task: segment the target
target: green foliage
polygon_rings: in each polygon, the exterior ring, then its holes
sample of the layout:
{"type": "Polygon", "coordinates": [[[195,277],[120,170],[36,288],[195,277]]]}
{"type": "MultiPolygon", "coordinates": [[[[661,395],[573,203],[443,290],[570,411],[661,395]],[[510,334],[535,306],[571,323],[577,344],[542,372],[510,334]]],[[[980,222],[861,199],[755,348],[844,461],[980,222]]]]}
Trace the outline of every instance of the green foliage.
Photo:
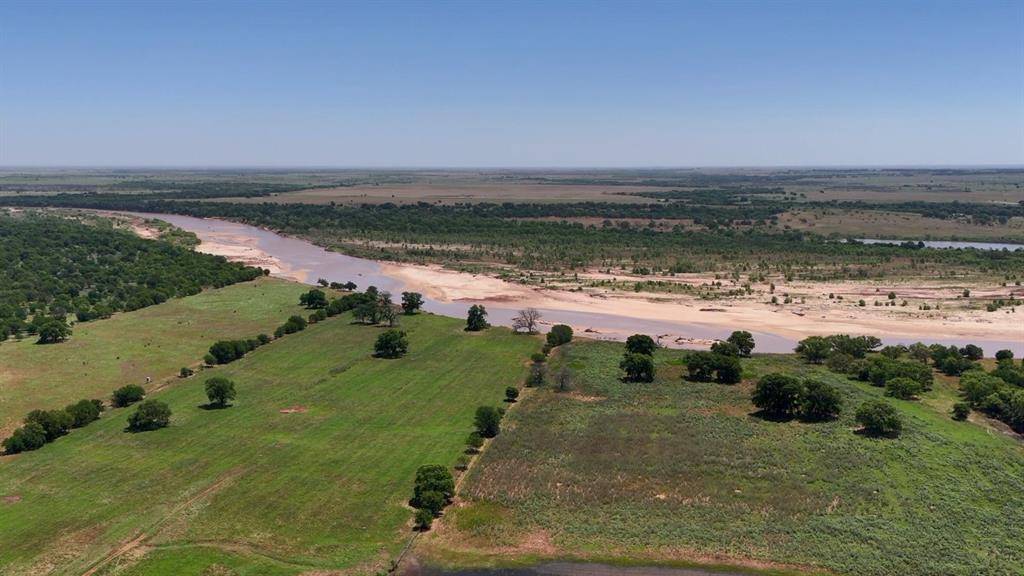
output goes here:
{"type": "Polygon", "coordinates": [[[516,402],[520,394],[518,388],[512,386],[506,387],[505,395],[506,401],[511,403],[516,402]]]}
{"type": "Polygon", "coordinates": [[[649,355],[653,355],[657,346],[655,342],[650,336],[642,334],[635,334],[627,338],[625,346],[628,353],[644,354],[649,355]]]}
{"type": "Polygon", "coordinates": [[[802,397],[800,403],[800,418],[809,421],[821,421],[835,419],[840,414],[843,404],[843,399],[837,388],[827,383],[816,380],[809,380],[804,383],[802,397]]]}
{"type": "Polygon", "coordinates": [[[1008,349],[1003,349],[996,352],[995,357],[997,361],[1001,362],[1007,360],[1011,360],[1015,357],[1012,351],[1008,349]]]}
{"type": "Polygon", "coordinates": [[[625,373],[625,379],[629,381],[638,382],[653,382],[655,371],[654,361],[651,355],[630,352],[626,352],[620,363],[620,367],[625,373]]]}
{"type": "Polygon", "coordinates": [[[47,434],[45,429],[37,422],[29,422],[23,426],[14,430],[11,436],[5,439],[2,444],[5,454],[15,454],[38,449],[47,443],[47,434]]]}
{"type": "Polygon", "coordinates": [[[482,435],[478,432],[474,431],[468,435],[466,442],[467,448],[470,451],[475,453],[482,447],[484,443],[484,439],[482,435]]]}
{"type": "Polygon", "coordinates": [[[167,404],[159,400],[151,399],[142,402],[137,406],[136,411],[129,416],[128,421],[128,430],[134,432],[151,431],[168,426],[170,422],[171,411],[167,404]]]}
{"type": "Polygon", "coordinates": [[[420,531],[426,531],[430,529],[434,518],[434,514],[432,514],[430,510],[424,509],[417,509],[414,515],[414,528],[420,531]]]}
{"type": "Polygon", "coordinates": [[[966,402],[955,402],[951,410],[951,415],[954,420],[961,421],[965,421],[968,417],[971,411],[971,405],[966,402]]]}
{"type": "Polygon", "coordinates": [[[210,405],[217,407],[223,407],[227,405],[229,401],[234,400],[236,396],[235,386],[233,381],[223,376],[215,376],[206,380],[205,385],[205,391],[210,405]]]}
{"type": "Polygon", "coordinates": [[[970,360],[975,361],[981,360],[984,356],[983,349],[973,344],[968,344],[959,350],[962,356],[970,360]]]}
{"type": "Polygon", "coordinates": [[[571,342],[573,335],[573,331],[570,326],[562,324],[553,325],[546,337],[546,341],[550,346],[555,347],[571,342]]]}
{"type": "Polygon", "coordinates": [[[924,388],[918,381],[904,377],[897,377],[886,380],[885,384],[885,395],[903,400],[910,400],[915,398],[923,392],[924,388]]]}
{"type": "Polygon", "coordinates": [[[250,339],[252,340],[222,340],[214,343],[209,350],[209,354],[214,360],[216,364],[226,364],[234,361],[240,358],[260,345],[260,340],[250,339]]]}
{"type": "Polygon", "coordinates": [[[469,308],[467,318],[466,331],[480,331],[490,327],[489,323],[486,320],[487,313],[485,307],[482,305],[474,305],[469,308]]]}
{"type": "Polygon", "coordinates": [[[186,378],[190,377],[194,375],[194,371],[189,367],[182,367],[179,372],[179,378],[186,378]]]}
{"type": "Polygon", "coordinates": [[[285,323],[276,329],[274,335],[278,338],[288,334],[292,334],[304,330],[308,324],[307,320],[297,315],[291,315],[285,323]]]}
{"type": "Polygon", "coordinates": [[[102,402],[98,400],[83,399],[66,407],[65,412],[70,415],[72,421],[71,428],[80,428],[98,419],[103,409],[102,402]]]}
{"type": "Polygon", "coordinates": [[[689,380],[703,382],[714,380],[720,383],[731,384],[738,383],[742,375],[741,365],[738,358],[710,352],[697,351],[689,353],[686,359],[689,380]]]}
{"type": "Polygon", "coordinates": [[[435,517],[439,515],[441,511],[454,495],[454,480],[449,470],[441,465],[423,465],[417,471],[414,486],[414,492],[411,504],[416,508],[427,510],[435,517]]]}
{"type": "Polygon", "coordinates": [[[751,402],[769,417],[779,419],[793,417],[799,409],[803,394],[803,386],[797,378],[788,375],[777,373],[770,373],[759,379],[751,395],[751,402]]]}
{"type": "Polygon", "coordinates": [[[300,304],[306,308],[317,309],[325,308],[328,304],[326,293],[321,290],[314,288],[300,295],[299,300],[300,304]]]}
{"type": "Polygon", "coordinates": [[[68,338],[71,334],[71,329],[63,319],[50,318],[46,320],[38,326],[38,344],[51,344],[61,342],[68,338]]]}
{"type": "Polygon", "coordinates": [[[538,387],[543,386],[546,382],[547,372],[545,364],[535,362],[530,366],[528,375],[525,383],[527,387],[538,387]]]}
{"type": "Polygon", "coordinates": [[[832,353],[832,345],[827,338],[820,336],[811,336],[800,341],[795,349],[796,353],[802,357],[808,362],[814,364],[820,364],[832,353]]]}
{"type": "Polygon", "coordinates": [[[141,386],[130,384],[117,389],[113,391],[111,403],[115,407],[124,407],[136,402],[142,400],[145,395],[145,391],[141,386]]]}
{"type": "Polygon", "coordinates": [[[403,292],[401,306],[404,313],[408,315],[414,314],[420,310],[424,302],[422,295],[417,292],[403,292]]]}
{"type": "Polygon", "coordinates": [[[710,352],[726,356],[739,357],[741,353],[739,347],[734,343],[726,341],[715,341],[710,348],[710,352]]]}
{"type": "Polygon", "coordinates": [[[827,368],[833,372],[843,374],[849,374],[854,373],[855,363],[856,360],[852,355],[844,353],[838,352],[830,354],[825,362],[827,368]]]}
{"type": "Polygon", "coordinates": [[[482,438],[492,438],[498,435],[500,431],[501,412],[497,408],[490,406],[481,406],[477,408],[474,419],[474,426],[482,438]]]}
{"type": "Polygon", "coordinates": [[[374,347],[374,355],[381,358],[397,358],[405,355],[408,351],[409,343],[405,332],[397,329],[390,329],[381,333],[376,340],[374,347]]]}
{"type": "Polygon", "coordinates": [[[35,423],[40,425],[44,431],[47,442],[51,442],[68,433],[74,425],[74,417],[64,410],[32,410],[24,419],[25,424],[35,423]]]}
{"type": "Polygon", "coordinates": [[[736,345],[739,350],[741,356],[745,357],[749,357],[755,347],[755,342],[751,333],[747,331],[733,331],[726,341],[735,345],[736,345]]]}
{"type": "Polygon", "coordinates": [[[870,400],[862,404],[857,410],[855,416],[857,422],[861,424],[865,433],[872,436],[896,436],[901,433],[903,426],[903,420],[898,410],[888,403],[881,400],[870,400]]]}

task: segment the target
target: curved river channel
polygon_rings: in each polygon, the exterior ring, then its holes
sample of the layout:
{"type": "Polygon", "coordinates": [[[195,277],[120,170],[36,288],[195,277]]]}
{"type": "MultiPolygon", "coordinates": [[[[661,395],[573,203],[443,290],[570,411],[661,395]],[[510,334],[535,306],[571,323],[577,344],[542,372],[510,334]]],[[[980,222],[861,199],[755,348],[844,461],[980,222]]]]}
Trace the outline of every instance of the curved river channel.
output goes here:
{"type": "MultiPolygon", "coordinates": [[[[295,279],[310,284],[321,278],[334,282],[355,282],[360,289],[372,285],[397,295],[404,291],[424,292],[425,311],[464,319],[469,305],[480,303],[486,306],[490,323],[509,326],[513,316],[527,304],[511,302],[502,297],[473,299],[447,300],[429,297],[429,286],[420,286],[389,271],[395,267],[330,251],[304,240],[281,235],[269,230],[234,222],[169,214],[127,213],[137,217],[159,219],[197,235],[202,244],[196,249],[224,255],[231,259],[246,261],[272,270],[272,275],[295,279]]],[[[756,339],[756,352],[791,352],[798,338],[755,330],[739,325],[681,322],[676,319],[663,320],[589,311],[585,302],[573,309],[557,309],[538,306],[546,325],[562,323],[572,326],[578,335],[599,339],[624,340],[629,334],[642,333],[662,337],[661,344],[673,347],[706,347],[711,340],[724,339],[735,329],[749,329],[756,339]]],[[[1024,327],[1018,335],[1007,334],[1000,338],[954,338],[932,333],[908,336],[888,337],[878,334],[888,344],[920,341],[961,345],[971,342],[979,344],[990,354],[1005,347],[1024,356],[1024,327]]],[[[470,274],[463,274],[465,283],[470,284],[483,279],[470,274]]],[[[523,288],[508,283],[512,292],[523,288]]],[[[487,277],[488,283],[501,282],[487,277]]]]}

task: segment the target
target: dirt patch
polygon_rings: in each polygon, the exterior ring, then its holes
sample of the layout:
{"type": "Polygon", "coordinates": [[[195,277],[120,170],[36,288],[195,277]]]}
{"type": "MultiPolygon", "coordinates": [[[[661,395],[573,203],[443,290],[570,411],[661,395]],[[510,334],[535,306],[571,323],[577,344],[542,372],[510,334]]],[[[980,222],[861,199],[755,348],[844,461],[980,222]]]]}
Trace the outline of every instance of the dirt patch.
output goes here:
{"type": "Polygon", "coordinates": [[[22,497],[19,495],[6,495],[1,497],[0,498],[0,502],[7,504],[13,504],[18,502],[22,500],[22,497]]]}
{"type": "Polygon", "coordinates": [[[606,397],[600,396],[587,395],[577,392],[571,392],[565,395],[565,397],[578,401],[588,403],[595,402],[599,402],[607,399],[606,397]]]}
{"type": "Polygon", "coordinates": [[[285,414],[304,413],[308,411],[308,408],[304,406],[294,406],[292,407],[284,408],[279,410],[280,413],[285,414]]]}

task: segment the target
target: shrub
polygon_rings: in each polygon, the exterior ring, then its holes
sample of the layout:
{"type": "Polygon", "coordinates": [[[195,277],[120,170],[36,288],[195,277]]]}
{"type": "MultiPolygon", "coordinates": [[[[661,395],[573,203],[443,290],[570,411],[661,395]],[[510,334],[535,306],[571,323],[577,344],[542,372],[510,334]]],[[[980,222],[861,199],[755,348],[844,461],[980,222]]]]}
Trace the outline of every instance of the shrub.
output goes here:
{"type": "Polygon", "coordinates": [[[442,499],[442,506],[454,496],[454,480],[450,471],[442,465],[434,464],[420,466],[417,470],[415,479],[413,505],[418,508],[424,507],[423,496],[427,493],[438,494],[442,499]]]}
{"type": "Polygon", "coordinates": [[[482,305],[472,305],[468,311],[467,320],[466,331],[480,331],[490,327],[489,323],[486,320],[487,313],[485,307],[482,305]]]}
{"type": "Polygon", "coordinates": [[[637,382],[653,382],[655,369],[653,359],[650,355],[637,353],[626,352],[619,366],[626,374],[626,380],[637,382]]]}
{"type": "Polygon", "coordinates": [[[686,358],[686,362],[689,379],[700,382],[711,381],[714,375],[714,362],[713,355],[709,352],[690,352],[686,358]]]}
{"type": "Polygon", "coordinates": [[[827,368],[832,372],[844,374],[849,374],[851,369],[853,366],[856,359],[852,355],[838,352],[830,355],[825,363],[827,368]]]}
{"type": "Polygon", "coordinates": [[[997,361],[1011,360],[1015,357],[1012,351],[1008,349],[998,350],[995,356],[997,361]]]}
{"type": "Polygon", "coordinates": [[[266,334],[262,333],[258,335],[256,339],[260,345],[264,345],[269,343],[272,339],[266,334]]]}
{"type": "Polygon", "coordinates": [[[312,289],[307,292],[300,295],[300,304],[308,308],[316,309],[325,308],[328,304],[326,295],[322,290],[316,289],[312,289]]]}
{"type": "Polygon", "coordinates": [[[171,411],[167,404],[159,400],[151,399],[144,401],[138,405],[136,412],[130,415],[128,420],[129,424],[128,429],[133,432],[137,432],[154,430],[168,426],[170,421],[171,411]]]}
{"type": "Polygon", "coordinates": [[[210,404],[217,407],[222,407],[226,406],[228,402],[236,397],[234,382],[226,377],[216,376],[206,380],[205,385],[205,391],[210,404]]]}
{"type": "Polygon", "coordinates": [[[826,338],[821,336],[812,336],[800,341],[794,351],[810,363],[820,364],[828,357],[832,350],[832,346],[826,338]]]}
{"type": "Polygon", "coordinates": [[[626,343],[626,351],[630,353],[653,355],[654,352],[657,346],[654,340],[649,336],[641,334],[635,334],[627,338],[626,343]]]}
{"type": "Polygon", "coordinates": [[[287,334],[291,334],[305,329],[308,324],[307,320],[297,315],[292,315],[283,325],[278,327],[275,331],[275,336],[280,337],[287,334]]]}
{"type": "Polygon", "coordinates": [[[546,337],[547,343],[553,347],[556,347],[571,342],[573,335],[573,331],[570,326],[562,324],[552,326],[546,337]]]}
{"type": "Polygon", "coordinates": [[[922,385],[918,382],[909,378],[903,377],[896,377],[885,382],[886,395],[897,399],[908,400],[912,399],[919,395],[923,390],[922,385]]]}
{"type": "Polygon", "coordinates": [[[100,418],[102,403],[97,400],[93,400],[83,399],[76,403],[67,406],[64,411],[71,416],[72,422],[70,427],[75,428],[82,427],[100,418]]]}
{"type": "Polygon", "coordinates": [[[727,356],[739,357],[740,353],[740,350],[738,346],[728,341],[716,341],[711,345],[710,350],[712,353],[727,356]]]}
{"type": "Polygon", "coordinates": [[[962,376],[960,380],[960,387],[967,402],[976,407],[981,407],[985,399],[999,392],[1005,385],[1003,381],[999,378],[980,371],[970,371],[962,376]]]}
{"type": "Polygon", "coordinates": [[[969,403],[965,402],[958,402],[953,405],[951,413],[953,420],[963,421],[967,419],[971,411],[971,407],[969,403]]]}
{"type": "Polygon", "coordinates": [[[749,331],[734,331],[727,339],[727,341],[737,346],[742,357],[749,357],[755,347],[755,342],[753,337],[749,331]]]}
{"type": "Polygon", "coordinates": [[[803,388],[800,382],[794,377],[778,373],[771,373],[761,378],[757,383],[751,397],[752,403],[769,417],[776,418],[787,418],[793,416],[800,407],[803,393],[803,388]]]}
{"type": "Polygon", "coordinates": [[[546,369],[544,364],[538,363],[530,365],[530,370],[526,382],[526,387],[535,387],[544,386],[546,379],[546,369]]]}
{"type": "Polygon", "coordinates": [[[856,421],[862,425],[865,433],[874,436],[896,436],[902,431],[903,423],[898,410],[888,403],[881,400],[871,400],[862,404],[855,413],[856,421]]]}
{"type": "Polygon", "coordinates": [[[114,390],[112,397],[112,405],[116,407],[124,407],[139,401],[143,399],[145,395],[145,391],[141,386],[130,384],[114,390]]]}
{"type": "Polygon", "coordinates": [[[961,355],[970,360],[975,361],[981,360],[983,357],[983,349],[973,344],[967,344],[965,347],[960,349],[961,355]]]}
{"type": "Polygon", "coordinates": [[[414,515],[415,529],[422,531],[430,530],[434,516],[429,510],[422,509],[418,509],[414,515]]]}
{"type": "Polygon", "coordinates": [[[408,341],[405,332],[397,329],[390,329],[381,333],[378,337],[374,346],[375,356],[382,358],[397,358],[402,356],[408,352],[408,341]]]}
{"type": "Polygon", "coordinates": [[[455,463],[454,469],[461,471],[465,471],[469,466],[471,459],[467,454],[460,454],[455,463]]]}
{"type": "Polygon", "coordinates": [[[513,386],[508,386],[505,391],[505,395],[506,401],[511,403],[516,402],[519,395],[519,390],[513,386]]]}
{"type": "Polygon", "coordinates": [[[496,408],[489,406],[480,406],[476,411],[474,420],[474,424],[479,434],[485,438],[492,438],[496,436],[500,433],[500,426],[501,414],[496,408]]]}
{"type": "Polygon", "coordinates": [[[216,359],[212,354],[208,353],[204,355],[204,364],[208,366],[212,366],[216,364],[217,363],[216,359]]]}
{"type": "Polygon", "coordinates": [[[716,375],[715,379],[717,383],[728,384],[735,384],[741,382],[742,370],[738,357],[734,356],[726,356],[718,354],[712,354],[713,358],[716,375]]]}
{"type": "Polygon", "coordinates": [[[479,432],[473,432],[468,435],[466,442],[467,447],[470,452],[474,453],[478,452],[484,443],[484,439],[479,432]]]}
{"type": "Polygon", "coordinates": [[[535,363],[542,363],[546,361],[547,357],[546,355],[540,352],[536,352],[531,355],[531,361],[535,363]]]}
{"type": "Polygon", "coordinates": [[[824,382],[811,380],[804,383],[803,395],[800,401],[800,417],[809,421],[820,421],[832,419],[838,416],[842,408],[842,397],[836,388],[824,382]]]}
{"type": "Polygon", "coordinates": [[[25,417],[24,424],[37,423],[44,429],[46,436],[46,442],[52,442],[57,438],[68,433],[73,426],[74,420],[72,416],[64,410],[33,410],[25,417]]]}
{"type": "Polygon", "coordinates": [[[187,378],[193,375],[195,373],[194,372],[191,368],[187,367],[183,367],[180,369],[179,376],[181,378],[187,378]]]}
{"type": "Polygon", "coordinates": [[[35,422],[31,422],[15,430],[10,437],[6,438],[2,444],[5,454],[15,454],[27,451],[35,450],[46,444],[47,440],[46,432],[41,425],[35,422]]]}

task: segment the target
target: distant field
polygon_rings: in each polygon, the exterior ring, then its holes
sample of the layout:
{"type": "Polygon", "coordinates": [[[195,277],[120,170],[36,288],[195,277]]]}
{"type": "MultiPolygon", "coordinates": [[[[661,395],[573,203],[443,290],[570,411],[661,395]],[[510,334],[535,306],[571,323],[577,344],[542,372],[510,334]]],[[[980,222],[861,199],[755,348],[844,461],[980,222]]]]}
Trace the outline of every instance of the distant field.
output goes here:
{"type": "Polygon", "coordinates": [[[204,292],[194,296],[172,300],[133,312],[116,314],[111,319],[75,324],[72,338],[61,344],[35,345],[35,338],[0,343],[0,436],[15,427],[29,410],[59,408],[82,398],[108,398],[113,389],[130,383],[144,385],[147,375],[153,379],[152,387],[177,374],[181,367],[199,363],[211,344],[221,338],[251,338],[262,332],[270,333],[290,315],[301,311],[297,296],[309,288],[299,284],[267,278],[204,292]]]}
{"type": "Polygon", "coordinates": [[[1011,219],[1006,225],[982,225],[951,219],[926,218],[918,214],[870,211],[827,209],[823,210],[795,210],[779,215],[779,226],[826,235],[832,234],[877,238],[908,238],[927,239],[931,238],[977,240],[1024,240],[1024,219],[1018,218],[1011,219]]]}
{"type": "Polygon", "coordinates": [[[115,548],[122,551],[98,573],[149,575],[284,574],[346,568],[360,574],[383,569],[410,537],[411,513],[406,506],[417,466],[427,463],[453,465],[472,426],[473,411],[481,404],[499,404],[506,386],[522,381],[526,356],[538,348],[538,340],[497,329],[469,336],[459,320],[427,315],[401,319],[410,340],[410,354],[398,360],[373,359],[369,353],[380,329],[350,324],[348,315],[334,318],[260,348],[242,360],[176,383],[152,396],[168,403],[174,413],[170,428],[134,435],[123,431],[130,408],[107,411],[102,419],[34,452],[0,458],[0,574],[82,574],[115,548]],[[220,373],[237,381],[238,399],[227,410],[204,410],[203,378],[220,373]]]}
{"type": "Polygon", "coordinates": [[[954,421],[946,414],[955,392],[942,383],[921,402],[893,401],[907,420],[907,429],[898,440],[876,440],[856,435],[853,414],[860,401],[881,395],[881,390],[806,365],[789,356],[762,356],[745,362],[745,378],[752,379],[771,371],[806,374],[831,382],[841,390],[847,407],[839,421],[813,424],[767,422],[751,416],[750,380],[736,386],[682,381],[679,351],[658,351],[659,378],[651,385],[621,383],[617,367],[622,345],[590,342],[573,344],[569,363],[577,372],[577,390],[567,394],[545,389],[528,396],[510,415],[509,430],[498,438],[471,470],[461,490],[461,502],[417,548],[427,560],[458,565],[529,562],[545,558],[574,557],[611,561],[736,563],[757,567],[815,567],[841,574],[1017,575],[1024,572],[1024,444],[980,423],[954,421]]]}

